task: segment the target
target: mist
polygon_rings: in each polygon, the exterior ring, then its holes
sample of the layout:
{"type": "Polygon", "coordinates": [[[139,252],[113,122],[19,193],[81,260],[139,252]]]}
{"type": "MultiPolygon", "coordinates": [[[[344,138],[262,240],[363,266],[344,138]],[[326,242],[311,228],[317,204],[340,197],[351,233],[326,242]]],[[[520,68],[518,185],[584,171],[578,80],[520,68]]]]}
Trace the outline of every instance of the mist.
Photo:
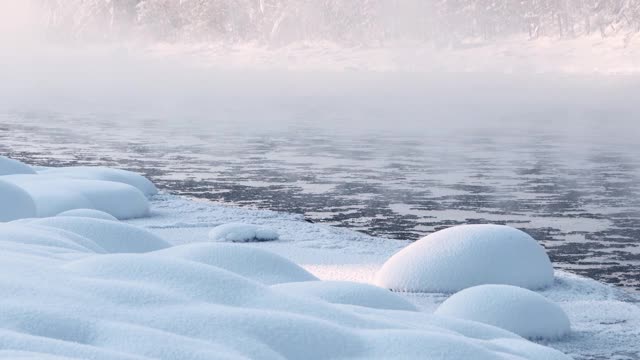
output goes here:
{"type": "MultiPolygon", "coordinates": [[[[407,2],[393,12],[371,12],[366,15],[353,15],[362,8],[330,3],[276,2],[261,10],[248,2],[237,12],[254,14],[246,20],[243,37],[237,24],[218,28],[202,23],[202,16],[226,16],[230,14],[212,5],[223,2],[186,2],[175,9],[158,1],[128,2],[77,1],[51,3],[35,0],[25,1],[3,0],[0,4],[0,72],[2,79],[0,106],[13,112],[101,113],[134,114],[164,122],[196,121],[200,126],[211,127],[224,120],[265,128],[289,126],[293,123],[322,128],[341,127],[355,133],[380,130],[411,133],[418,129],[456,129],[474,127],[545,127],[571,135],[613,133],[629,139],[639,134],[635,116],[639,109],[640,82],[635,74],[594,71],[565,71],[573,60],[566,60],[563,67],[554,65],[546,72],[535,66],[545,57],[544,51],[531,50],[538,56],[530,58],[497,56],[498,45],[535,44],[552,38],[529,41],[527,32],[517,42],[503,43],[501,39],[522,32],[521,26],[484,39],[484,50],[442,47],[430,39],[409,45],[401,39],[416,38],[417,29],[407,26],[402,36],[388,37],[378,34],[379,43],[371,46],[367,41],[345,42],[340,37],[354,40],[362,20],[372,28],[386,27],[391,20],[410,24],[416,21],[405,18],[419,2],[407,2]],[[273,33],[268,11],[285,15],[294,10],[316,26],[315,30],[307,29],[302,40],[287,34],[287,42],[257,36],[273,33]],[[353,12],[341,29],[323,14],[327,11],[353,12]],[[149,19],[163,19],[173,11],[181,21],[150,26],[149,19]],[[209,10],[198,12],[188,7],[197,3],[209,10]],[[169,30],[183,33],[162,38],[169,30]],[[183,34],[189,28],[192,35],[183,34]]],[[[457,12],[449,8],[450,16],[471,16],[477,24],[486,14],[457,12]]],[[[461,34],[458,21],[451,20],[446,26],[454,34],[461,34]]],[[[634,33],[632,27],[620,27],[622,35],[634,33]]],[[[576,32],[574,39],[588,35],[576,32]]],[[[567,47],[567,39],[557,47],[567,47]]]]}

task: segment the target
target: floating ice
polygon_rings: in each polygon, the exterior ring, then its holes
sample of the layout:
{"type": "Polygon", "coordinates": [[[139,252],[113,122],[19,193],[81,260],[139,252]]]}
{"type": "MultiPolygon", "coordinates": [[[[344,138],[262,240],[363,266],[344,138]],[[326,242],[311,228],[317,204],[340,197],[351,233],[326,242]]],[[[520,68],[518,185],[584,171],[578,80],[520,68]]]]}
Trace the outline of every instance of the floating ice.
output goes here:
{"type": "Polygon", "coordinates": [[[380,309],[397,310],[417,311],[416,307],[405,299],[389,291],[389,290],[366,284],[343,281],[307,281],[303,282],[296,282],[274,285],[270,288],[296,295],[316,297],[331,303],[355,305],[380,309]]]}
{"type": "Polygon", "coordinates": [[[562,308],[538,293],[518,287],[506,285],[480,285],[463,290],[451,296],[438,307],[435,314],[480,322],[499,327],[510,331],[527,338],[536,339],[554,340],[562,337],[570,332],[570,321],[562,308]]]}
{"type": "Polygon", "coordinates": [[[209,238],[215,241],[244,242],[251,242],[270,241],[277,240],[279,237],[278,233],[273,229],[267,227],[248,224],[236,223],[230,223],[226,224],[220,225],[211,230],[209,234],[209,238]]]}
{"type": "Polygon", "coordinates": [[[376,285],[394,290],[413,292],[455,292],[472,286],[484,284],[507,284],[533,289],[545,288],[553,283],[553,267],[544,249],[528,234],[511,227],[498,225],[464,225],[453,227],[433,233],[406,247],[391,257],[376,274],[376,285]]]}

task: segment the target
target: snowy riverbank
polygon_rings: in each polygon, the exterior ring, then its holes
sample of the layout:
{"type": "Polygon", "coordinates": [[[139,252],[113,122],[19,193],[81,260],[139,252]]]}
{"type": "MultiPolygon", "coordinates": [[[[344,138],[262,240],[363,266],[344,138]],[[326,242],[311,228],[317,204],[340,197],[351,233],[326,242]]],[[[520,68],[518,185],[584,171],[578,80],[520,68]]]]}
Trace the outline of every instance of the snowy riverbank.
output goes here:
{"type": "MultiPolygon", "coordinates": [[[[428,293],[387,293],[398,300],[383,301],[378,308],[335,303],[287,293],[284,289],[269,287],[259,276],[270,273],[281,282],[298,281],[302,270],[290,271],[292,264],[251,249],[259,248],[288,258],[321,280],[342,280],[370,283],[384,262],[409,243],[376,238],[343,229],[305,222],[300,215],[236,208],[156,193],[154,187],[135,175],[107,170],[37,170],[38,174],[9,161],[13,175],[0,175],[1,191],[23,202],[21,218],[35,216],[43,217],[74,208],[87,207],[105,211],[119,218],[138,217],[121,222],[83,217],[96,214],[71,214],[34,220],[24,219],[0,225],[3,300],[0,341],[1,358],[115,358],[130,359],[153,358],[238,358],[283,359],[308,358],[327,359],[342,358],[541,359],[565,359],[560,353],[534,344],[504,330],[472,322],[431,315],[448,294],[428,293]],[[267,227],[279,233],[278,241],[227,245],[209,241],[210,230],[225,223],[248,223],[267,227]],[[243,249],[245,255],[228,254],[222,265],[219,255],[227,246],[243,249]],[[421,311],[391,310],[403,298],[421,311]]],[[[543,343],[578,359],[638,359],[640,352],[637,342],[640,326],[640,297],[591,280],[556,270],[552,285],[538,292],[561,307],[570,318],[572,333],[558,340],[548,340],[543,343]]],[[[0,213],[9,221],[13,205],[3,202],[0,213]]],[[[365,300],[353,289],[351,303],[365,300]]]]}

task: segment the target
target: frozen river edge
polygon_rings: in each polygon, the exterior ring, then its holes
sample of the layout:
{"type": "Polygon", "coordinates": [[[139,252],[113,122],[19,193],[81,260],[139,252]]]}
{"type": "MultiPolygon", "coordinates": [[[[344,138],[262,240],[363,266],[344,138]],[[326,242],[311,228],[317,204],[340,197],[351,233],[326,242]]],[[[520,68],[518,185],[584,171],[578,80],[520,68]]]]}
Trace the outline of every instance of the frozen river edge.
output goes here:
{"type": "MultiPolygon", "coordinates": [[[[159,194],[152,199],[152,215],[148,218],[128,220],[130,224],[145,228],[175,245],[203,241],[211,228],[221,224],[238,221],[266,226],[276,229],[280,234],[279,241],[256,243],[252,245],[277,253],[295,262],[323,280],[344,280],[371,283],[376,272],[390,256],[410,243],[374,237],[346,229],[306,222],[302,216],[278,212],[233,207],[166,194],[159,194]]],[[[572,325],[572,335],[561,340],[543,343],[578,359],[602,359],[635,360],[640,359],[640,346],[637,342],[640,332],[640,295],[567,272],[556,270],[554,286],[539,292],[560,305],[569,315],[572,325]]],[[[399,293],[423,311],[431,313],[449,294],[399,293]]]]}

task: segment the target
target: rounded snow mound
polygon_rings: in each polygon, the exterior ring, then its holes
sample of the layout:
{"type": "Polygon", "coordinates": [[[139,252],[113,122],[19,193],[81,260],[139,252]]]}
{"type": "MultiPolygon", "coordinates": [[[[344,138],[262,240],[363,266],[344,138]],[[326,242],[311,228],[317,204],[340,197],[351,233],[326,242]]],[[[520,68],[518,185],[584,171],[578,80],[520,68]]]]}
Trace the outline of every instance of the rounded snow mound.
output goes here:
{"type": "Polygon", "coordinates": [[[67,210],[88,208],[102,211],[110,214],[119,219],[126,219],[144,217],[148,215],[150,210],[149,200],[141,191],[130,185],[116,182],[95,180],[80,180],[40,174],[38,175],[15,175],[3,176],[4,180],[20,187],[31,196],[36,205],[38,217],[45,217],[54,216],[67,210]]]}
{"type": "Polygon", "coordinates": [[[119,220],[112,215],[102,211],[91,209],[74,209],[72,210],[65,211],[55,215],[61,217],[78,217],[99,219],[104,220],[117,221],[119,220]]]}
{"type": "Polygon", "coordinates": [[[308,281],[318,280],[315,276],[291,261],[279,255],[260,249],[239,244],[209,243],[197,243],[171,247],[157,252],[153,254],[193,261],[221,268],[258,282],[268,285],[291,282],[308,281]]]}
{"type": "Polygon", "coordinates": [[[465,225],[453,227],[433,233],[413,243],[392,256],[382,267],[376,275],[376,285],[398,291],[417,292],[454,292],[473,286],[485,284],[500,284],[513,285],[531,289],[537,289],[547,287],[553,283],[553,267],[544,249],[529,235],[515,228],[499,225],[465,225]]]}
{"type": "Polygon", "coordinates": [[[463,290],[451,296],[440,305],[435,313],[440,315],[475,321],[499,327],[530,339],[539,339],[550,340],[559,339],[570,332],[570,322],[566,314],[561,307],[535,292],[515,286],[503,285],[480,285],[463,290]]]}
{"type": "Polygon", "coordinates": [[[408,301],[386,289],[366,284],[346,281],[306,281],[304,282],[296,282],[273,285],[273,289],[300,296],[307,296],[319,298],[330,303],[354,305],[379,309],[396,310],[417,311],[416,307],[408,301]]]}
{"type": "Polygon", "coordinates": [[[35,203],[31,196],[21,188],[11,183],[0,180],[0,222],[4,222],[24,218],[28,218],[37,216],[37,211],[35,203]]]}
{"type": "Polygon", "coordinates": [[[4,175],[23,174],[35,174],[36,172],[28,165],[16,160],[8,158],[4,156],[0,156],[0,176],[4,175]]]}
{"type": "Polygon", "coordinates": [[[276,230],[268,227],[238,223],[229,223],[227,224],[219,225],[210,231],[209,236],[210,239],[216,241],[241,242],[257,242],[278,240],[279,236],[276,230]]]}
{"type": "Polygon", "coordinates": [[[152,182],[143,176],[133,172],[124,170],[101,167],[77,166],[79,167],[70,167],[50,168],[40,171],[41,174],[45,175],[76,179],[108,181],[126,184],[134,187],[141,191],[146,196],[152,196],[157,194],[158,190],[152,182]]]}
{"type": "Polygon", "coordinates": [[[97,244],[108,253],[142,253],[166,248],[170,246],[167,242],[150,232],[141,228],[123,223],[106,220],[82,217],[50,217],[31,221],[30,220],[29,224],[60,229],[74,233],[90,240],[97,244]]]}

